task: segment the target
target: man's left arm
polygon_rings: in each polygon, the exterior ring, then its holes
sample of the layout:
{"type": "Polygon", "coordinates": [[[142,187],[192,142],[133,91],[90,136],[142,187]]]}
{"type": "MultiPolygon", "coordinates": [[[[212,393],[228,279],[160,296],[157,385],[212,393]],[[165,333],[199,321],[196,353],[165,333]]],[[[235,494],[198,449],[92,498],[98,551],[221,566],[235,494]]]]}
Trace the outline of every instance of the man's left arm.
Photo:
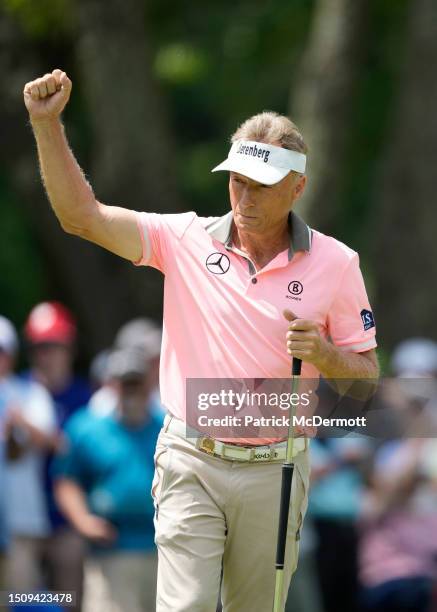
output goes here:
{"type": "Polygon", "coordinates": [[[333,388],[341,395],[347,395],[356,399],[363,400],[369,399],[375,393],[379,374],[379,366],[375,348],[360,353],[345,351],[320,336],[317,322],[299,319],[290,311],[284,311],[284,315],[290,322],[287,334],[287,351],[291,356],[313,364],[333,388]]]}
{"type": "MultiPolygon", "coordinates": [[[[319,325],[316,321],[298,318],[290,311],[285,311],[284,316],[290,322],[287,334],[287,349],[290,355],[301,359],[314,365],[324,377],[343,393],[349,388],[354,380],[373,380],[373,389],[379,376],[379,367],[376,354],[375,325],[359,264],[358,254],[354,253],[345,268],[333,296],[327,315],[327,331],[331,342],[321,335],[319,325]],[[346,384],[346,379],[351,382],[346,384]]],[[[363,395],[368,397],[368,390],[363,395]]]]}
{"type": "Polygon", "coordinates": [[[295,314],[288,310],[283,313],[290,323],[286,336],[287,342],[287,351],[291,356],[313,364],[325,378],[330,379],[345,378],[349,379],[368,378],[379,378],[379,367],[375,349],[364,351],[360,353],[347,351],[338,347],[321,337],[317,322],[297,318],[295,314]]]}
{"type": "Polygon", "coordinates": [[[374,379],[378,378],[379,374],[379,367],[376,350],[372,349],[361,353],[356,353],[344,351],[324,340],[325,345],[321,351],[320,357],[317,363],[315,364],[323,376],[328,379],[344,378],[353,379],[359,379],[363,378],[374,379]]]}

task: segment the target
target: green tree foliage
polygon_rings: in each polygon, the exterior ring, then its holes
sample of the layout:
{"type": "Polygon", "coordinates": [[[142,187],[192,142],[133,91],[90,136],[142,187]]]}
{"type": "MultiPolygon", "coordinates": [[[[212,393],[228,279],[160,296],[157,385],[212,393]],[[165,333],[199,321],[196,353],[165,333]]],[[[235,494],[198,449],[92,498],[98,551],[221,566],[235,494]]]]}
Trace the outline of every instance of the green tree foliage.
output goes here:
{"type": "Polygon", "coordinates": [[[47,38],[54,38],[68,34],[71,30],[72,9],[71,0],[38,0],[37,3],[32,0],[3,0],[3,7],[6,13],[18,20],[23,30],[23,34],[36,41],[44,42],[47,38]]]}
{"type": "MultiPolygon", "coordinates": [[[[230,133],[248,116],[266,108],[287,113],[290,99],[298,97],[305,51],[310,46],[318,0],[209,0],[205,2],[164,0],[132,0],[144,19],[145,52],[132,54],[123,16],[115,29],[101,47],[102,60],[111,57],[110,49],[116,46],[127,59],[126,72],[135,60],[135,74],[152,73],[154,98],[162,108],[163,123],[171,127],[172,177],[184,208],[206,215],[222,214],[227,206],[227,177],[210,174],[210,169],[227,154],[230,133]]],[[[72,301],[70,282],[40,247],[41,235],[34,231],[27,194],[42,200],[42,191],[38,184],[33,144],[21,104],[21,86],[27,80],[59,65],[69,71],[74,81],[73,99],[66,115],[69,137],[85,170],[91,172],[96,160],[95,142],[105,142],[105,125],[98,126],[91,68],[86,63],[87,33],[82,20],[90,3],[80,0],[3,0],[2,37],[11,43],[0,52],[0,68],[14,92],[0,102],[0,124],[6,127],[10,142],[1,155],[4,178],[0,183],[0,219],[4,228],[1,262],[4,271],[0,289],[1,308],[20,324],[25,312],[39,296],[56,297],[72,301]]],[[[403,88],[402,71],[409,35],[408,22],[414,0],[371,0],[365,3],[365,20],[357,31],[359,52],[353,59],[353,90],[347,92],[347,113],[338,115],[335,125],[343,145],[339,161],[334,138],[323,164],[326,174],[334,163],[342,164],[330,186],[331,194],[319,194],[311,212],[311,222],[318,227],[318,212],[326,203],[333,208],[321,227],[359,250],[372,295],[381,291],[377,262],[370,245],[382,200],[378,196],[378,178],[388,150],[385,145],[391,134],[394,110],[403,88]]],[[[329,66],[317,76],[321,90],[335,77],[329,66]]],[[[159,302],[152,299],[149,312],[145,303],[140,306],[150,315],[159,317],[159,302]]],[[[318,115],[326,113],[326,121],[334,109],[321,104],[318,115]]],[[[143,208],[129,199],[125,204],[134,208],[143,208]]],[[[160,201],[152,203],[155,210],[160,211],[160,201]]],[[[101,332],[97,345],[109,334],[101,332]]],[[[81,300],[75,304],[81,318],[81,300]]],[[[125,292],[123,315],[128,311],[125,292]]],[[[135,96],[135,91],[125,91],[125,96],[135,96]]],[[[116,151],[113,171],[117,173],[116,151]]],[[[110,91],[105,104],[111,105],[110,91]]],[[[397,339],[391,334],[389,346],[397,339]]],[[[116,275],[125,274],[121,266],[116,275]]],[[[114,73],[114,88],[119,81],[114,73]]]]}

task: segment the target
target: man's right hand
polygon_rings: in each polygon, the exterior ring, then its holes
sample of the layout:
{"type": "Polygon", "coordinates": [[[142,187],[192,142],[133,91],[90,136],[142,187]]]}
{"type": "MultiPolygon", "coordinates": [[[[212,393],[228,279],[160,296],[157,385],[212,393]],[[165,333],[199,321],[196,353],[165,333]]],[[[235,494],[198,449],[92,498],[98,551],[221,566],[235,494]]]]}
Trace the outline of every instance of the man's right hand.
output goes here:
{"type": "Polygon", "coordinates": [[[108,521],[96,515],[91,514],[87,514],[82,517],[76,526],[78,530],[84,537],[102,545],[110,545],[117,537],[117,532],[113,525],[108,521]]]}
{"type": "Polygon", "coordinates": [[[25,104],[29,114],[31,122],[36,122],[42,120],[53,119],[59,117],[66,105],[69,99],[72,87],[72,82],[65,73],[59,69],[55,69],[52,73],[47,73],[42,77],[26,83],[23,91],[25,104]]]}

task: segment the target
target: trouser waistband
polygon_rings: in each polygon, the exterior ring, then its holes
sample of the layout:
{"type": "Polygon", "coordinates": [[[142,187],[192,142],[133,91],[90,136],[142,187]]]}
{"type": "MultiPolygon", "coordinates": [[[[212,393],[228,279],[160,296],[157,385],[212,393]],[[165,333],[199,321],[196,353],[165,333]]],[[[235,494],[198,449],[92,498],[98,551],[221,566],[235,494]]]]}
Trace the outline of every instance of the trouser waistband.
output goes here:
{"type": "MultiPolygon", "coordinates": [[[[201,451],[207,454],[230,461],[256,462],[283,461],[286,457],[286,441],[259,446],[240,446],[236,444],[226,443],[216,439],[207,436],[203,436],[201,432],[197,432],[191,429],[195,435],[189,437],[186,423],[172,415],[166,415],[163,428],[165,432],[169,432],[182,437],[201,451]]],[[[308,439],[300,437],[293,439],[293,448],[292,457],[308,449],[308,439]]]]}

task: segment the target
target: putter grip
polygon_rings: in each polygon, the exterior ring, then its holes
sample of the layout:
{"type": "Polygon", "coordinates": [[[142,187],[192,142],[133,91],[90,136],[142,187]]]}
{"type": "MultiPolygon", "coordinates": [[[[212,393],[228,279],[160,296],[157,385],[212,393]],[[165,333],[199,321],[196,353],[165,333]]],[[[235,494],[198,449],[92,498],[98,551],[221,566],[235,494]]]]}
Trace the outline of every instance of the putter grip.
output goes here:
{"type": "Polygon", "coordinates": [[[276,560],[276,569],[284,569],[284,563],[286,543],[287,533],[288,517],[290,506],[290,502],[291,488],[294,468],[294,464],[284,464],[282,467],[282,474],[281,491],[278,534],[276,560]]]}
{"type": "Polygon", "coordinates": [[[300,376],[301,372],[301,368],[302,362],[301,360],[297,358],[293,358],[292,363],[292,375],[295,376],[300,376]]]}

